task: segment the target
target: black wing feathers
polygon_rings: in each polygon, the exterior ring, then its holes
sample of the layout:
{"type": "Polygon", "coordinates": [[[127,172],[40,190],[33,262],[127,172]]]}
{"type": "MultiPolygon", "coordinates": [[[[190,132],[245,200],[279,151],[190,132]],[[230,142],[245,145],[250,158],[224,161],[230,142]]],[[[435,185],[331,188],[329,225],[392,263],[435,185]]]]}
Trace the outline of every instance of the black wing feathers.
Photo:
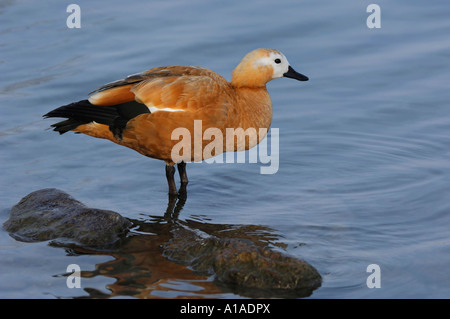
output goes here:
{"type": "Polygon", "coordinates": [[[52,118],[54,117],[67,118],[67,120],[53,124],[54,131],[56,131],[62,134],[74,129],[80,125],[95,122],[106,125],[108,125],[115,136],[121,139],[123,130],[124,130],[128,121],[137,116],[144,113],[150,113],[149,109],[144,105],[135,101],[125,103],[112,106],[105,106],[93,105],[87,100],[84,100],[72,103],[58,108],[44,115],[45,118],[52,118]]]}

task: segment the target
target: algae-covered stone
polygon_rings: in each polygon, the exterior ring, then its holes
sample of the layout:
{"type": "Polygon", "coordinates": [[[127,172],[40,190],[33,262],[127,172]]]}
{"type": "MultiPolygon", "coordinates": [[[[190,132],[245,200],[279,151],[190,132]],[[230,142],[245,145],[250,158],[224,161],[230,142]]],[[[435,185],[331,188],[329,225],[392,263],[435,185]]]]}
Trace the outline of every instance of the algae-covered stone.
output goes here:
{"type": "Polygon", "coordinates": [[[117,241],[124,232],[131,226],[131,222],[117,213],[112,211],[99,209],[89,208],[66,193],[57,189],[51,188],[36,191],[22,198],[10,211],[10,217],[3,225],[5,229],[14,237],[22,241],[42,241],[56,239],[75,241],[80,244],[90,246],[103,246],[111,244],[117,241]]]}

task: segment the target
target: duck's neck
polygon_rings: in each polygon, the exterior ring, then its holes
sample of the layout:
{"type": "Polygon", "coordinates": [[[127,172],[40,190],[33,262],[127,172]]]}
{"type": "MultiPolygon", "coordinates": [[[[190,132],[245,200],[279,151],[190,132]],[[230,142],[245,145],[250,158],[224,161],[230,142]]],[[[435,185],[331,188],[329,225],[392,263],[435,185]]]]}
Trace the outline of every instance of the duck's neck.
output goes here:
{"type": "Polygon", "coordinates": [[[244,87],[235,88],[238,101],[236,104],[236,111],[238,116],[234,117],[239,119],[239,123],[234,123],[236,127],[240,127],[244,129],[250,128],[254,128],[258,131],[260,127],[269,129],[272,119],[272,103],[268,92],[265,86],[254,88],[244,87]]]}
{"type": "Polygon", "coordinates": [[[273,77],[273,67],[266,67],[262,65],[255,64],[255,60],[248,56],[246,56],[233,71],[232,74],[231,85],[235,88],[265,88],[266,83],[270,81],[273,77]]]}

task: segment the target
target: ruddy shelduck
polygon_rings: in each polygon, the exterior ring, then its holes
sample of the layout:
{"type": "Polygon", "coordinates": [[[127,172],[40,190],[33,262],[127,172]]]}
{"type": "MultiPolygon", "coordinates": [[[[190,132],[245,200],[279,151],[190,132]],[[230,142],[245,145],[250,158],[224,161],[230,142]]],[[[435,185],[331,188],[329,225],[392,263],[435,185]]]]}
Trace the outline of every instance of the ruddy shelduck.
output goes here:
{"type": "MultiPolygon", "coordinates": [[[[225,134],[226,128],[255,128],[257,133],[259,128],[266,128],[265,133],[269,129],[272,119],[272,103],[265,84],[275,78],[287,77],[307,82],[307,77],[295,71],[281,52],[271,49],[256,49],[245,56],[233,71],[231,82],[209,69],[192,66],[175,66],[157,67],[102,86],[93,92],[89,99],[62,106],[44,115],[45,118],[58,117],[67,119],[52,125],[53,129],[61,134],[69,131],[73,131],[94,137],[107,139],[120,145],[128,147],[148,157],[164,160],[166,164],[166,175],[170,194],[178,194],[174,178],[175,169],[174,165],[177,164],[181,182],[180,193],[185,192],[188,181],[186,173],[186,159],[175,163],[172,156],[172,148],[179,142],[173,138],[172,133],[176,128],[185,128],[194,133],[194,120],[201,120],[203,132],[209,128],[218,128],[225,134]]],[[[247,138],[244,147],[235,146],[234,151],[251,148],[256,145],[247,138]]],[[[218,155],[230,149],[215,150],[210,156],[218,155]]],[[[202,147],[206,146],[209,141],[202,141],[202,147]]],[[[265,137],[258,136],[256,144],[265,137]]],[[[194,151],[192,150],[190,160],[194,160],[194,151]]],[[[202,154],[200,160],[207,159],[202,154]]]]}

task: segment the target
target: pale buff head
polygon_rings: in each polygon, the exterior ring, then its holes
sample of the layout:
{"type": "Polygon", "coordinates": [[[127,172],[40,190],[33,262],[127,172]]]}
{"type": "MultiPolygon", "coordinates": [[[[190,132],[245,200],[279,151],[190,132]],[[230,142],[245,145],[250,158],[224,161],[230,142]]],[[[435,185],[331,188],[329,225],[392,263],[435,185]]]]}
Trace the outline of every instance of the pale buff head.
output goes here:
{"type": "Polygon", "coordinates": [[[264,87],[270,80],[282,77],[288,77],[303,81],[308,81],[307,77],[297,72],[290,66],[288,61],[284,54],[277,50],[271,49],[257,49],[247,53],[233,72],[231,84],[235,87],[264,87]]]}

